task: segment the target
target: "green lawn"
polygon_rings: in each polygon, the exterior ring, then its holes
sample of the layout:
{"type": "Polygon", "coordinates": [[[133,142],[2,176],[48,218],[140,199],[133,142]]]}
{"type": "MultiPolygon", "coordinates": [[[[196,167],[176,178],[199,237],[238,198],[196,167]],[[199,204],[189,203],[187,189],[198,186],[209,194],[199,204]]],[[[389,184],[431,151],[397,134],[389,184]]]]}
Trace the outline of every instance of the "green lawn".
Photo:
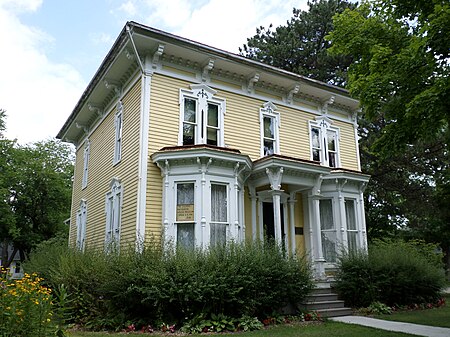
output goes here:
{"type": "Polygon", "coordinates": [[[375,317],[378,318],[393,321],[397,321],[411,323],[434,326],[450,328],[450,295],[445,295],[446,301],[446,305],[440,308],[422,310],[410,311],[396,312],[391,315],[379,315],[375,317]]]}
{"type": "MultiPolygon", "coordinates": [[[[414,336],[408,334],[398,333],[361,326],[328,321],[322,324],[307,325],[303,326],[295,325],[282,325],[262,330],[237,334],[218,334],[215,336],[231,336],[260,337],[277,337],[281,336],[286,337],[321,337],[325,336],[330,337],[358,337],[362,336],[367,337],[399,337],[414,336]]],[[[127,334],[119,334],[78,332],[69,334],[70,337],[99,337],[124,336],[127,334]]],[[[202,335],[188,335],[192,337],[197,337],[212,336],[204,334],[202,335]]],[[[155,334],[148,334],[148,336],[155,336],[155,334]]],[[[163,336],[171,336],[171,334],[166,334],[163,336]]],[[[135,334],[138,336],[143,336],[145,335],[135,334]]]]}

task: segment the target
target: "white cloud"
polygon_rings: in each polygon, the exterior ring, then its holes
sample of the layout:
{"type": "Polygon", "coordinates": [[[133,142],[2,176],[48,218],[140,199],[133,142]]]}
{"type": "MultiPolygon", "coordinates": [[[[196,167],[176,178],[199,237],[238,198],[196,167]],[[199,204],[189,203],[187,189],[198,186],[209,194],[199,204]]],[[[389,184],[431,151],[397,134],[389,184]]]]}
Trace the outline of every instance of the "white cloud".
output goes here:
{"type": "Polygon", "coordinates": [[[118,9],[121,11],[122,11],[128,16],[135,16],[137,13],[137,9],[135,5],[132,0],[129,0],[124,3],[120,5],[118,9]]]}
{"type": "MultiPolygon", "coordinates": [[[[6,137],[11,138],[16,138],[22,143],[33,142],[55,136],[72,110],[84,87],[83,81],[78,71],[69,65],[51,62],[47,57],[44,51],[52,41],[50,36],[36,29],[22,24],[15,14],[4,6],[0,6],[0,31],[7,32],[0,35],[0,43],[3,47],[0,56],[0,108],[7,110],[7,128],[6,137]]],[[[22,9],[35,10],[37,1],[26,2],[21,0],[22,9]]]]}
{"type": "Polygon", "coordinates": [[[0,8],[2,7],[16,13],[32,11],[36,11],[42,4],[43,0],[2,0],[0,3],[0,8]]]}

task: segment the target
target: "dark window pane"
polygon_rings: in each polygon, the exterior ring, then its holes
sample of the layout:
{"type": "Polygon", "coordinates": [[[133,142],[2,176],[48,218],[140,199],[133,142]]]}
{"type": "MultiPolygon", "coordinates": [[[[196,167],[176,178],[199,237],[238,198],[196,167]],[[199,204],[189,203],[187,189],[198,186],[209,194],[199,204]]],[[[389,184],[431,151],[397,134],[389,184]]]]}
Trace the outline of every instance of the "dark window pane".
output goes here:
{"type": "Polygon", "coordinates": [[[269,117],[264,117],[264,137],[274,139],[274,127],[273,118],[269,117]]]}
{"type": "Polygon", "coordinates": [[[218,145],[218,130],[214,128],[207,128],[207,144],[212,145],[218,145]]]}
{"type": "Polygon", "coordinates": [[[189,122],[195,123],[196,121],[196,101],[191,99],[185,99],[184,102],[184,121],[189,122]]]}
{"type": "Polygon", "coordinates": [[[336,153],[330,152],[328,153],[329,157],[329,166],[332,167],[336,167],[336,153]]]}
{"type": "Polygon", "coordinates": [[[218,127],[218,106],[214,104],[208,104],[208,126],[211,126],[218,127]]]}
{"type": "Polygon", "coordinates": [[[272,155],[274,152],[274,141],[265,139],[264,142],[264,156],[272,155]]]}
{"type": "Polygon", "coordinates": [[[194,145],[195,143],[195,125],[191,124],[188,124],[184,123],[183,126],[183,145],[194,145]]]}
{"type": "Polygon", "coordinates": [[[313,149],[313,160],[315,161],[319,161],[320,163],[320,151],[317,149],[313,149]]]}

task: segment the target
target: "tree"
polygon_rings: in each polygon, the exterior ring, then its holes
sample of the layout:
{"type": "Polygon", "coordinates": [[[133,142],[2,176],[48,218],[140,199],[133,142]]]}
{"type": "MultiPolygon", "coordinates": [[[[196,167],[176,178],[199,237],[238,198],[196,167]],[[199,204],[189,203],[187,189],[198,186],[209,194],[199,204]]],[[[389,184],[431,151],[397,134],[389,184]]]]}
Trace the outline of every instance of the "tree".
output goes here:
{"type": "MultiPolygon", "coordinates": [[[[0,136],[0,241],[3,247],[2,256],[2,264],[7,268],[18,251],[22,260],[27,256],[32,248],[41,241],[49,239],[64,229],[64,220],[68,218],[70,211],[71,191],[73,168],[73,154],[70,146],[59,141],[51,140],[39,142],[29,145],[21,146],[15,141],[8,140],[0,136]],[[8,255],[8,246],[14,247],[13,254],[8,255]]],[[[0,121],[4,131],[4,112],[0,117],[0,121]]]]}
{"type": "Polygon", "coordinates": [[[256,35],[247,39],[247,43],[240,51],[242,55],[274,66],[315,79],[337,85],[343,85],[346,81],[346,70],[351,62],[351,57],[338,55],[331,56],[326,52],[331,43],[324,38],[333,29],[332,16],[349,8],[355,8],[357,5],[344,0],[314,0],[308,1],[309,11],[304,11],[293,8],[293,17],[287,22],[286,26],[280,26],[273,30],[271,25],[267,29],[262,26],[256,29],[256,35]]]}
{"type": "MultiPolygon", "coordinates": [[[[450,35],[450,3],[445,0],[380,0],[369,3],[364,3],[355,10],[347,10],[334,17],[334,29],[327,38],[332,44],[330,51],[335,55],[351,56],[354,60],[349,69],[348,87],[351,94],[360,100],[367,133],[361,140],[362,153],[368,174],[372,174],[372,183],[368,193],[374,203],[368,208],[382,213],[385,219],[387,215],[397,216],[406,227],[402,234],[421,238],[440,243],[447,256],[447,266],[450,266],[450,225],[448,207],[450,203],[449,144],[450,136],[449,127],[450,61],[449,57],[450,35]]],[[[368,222],[374,228],[384,228],[374,217],[368,222]]]]}

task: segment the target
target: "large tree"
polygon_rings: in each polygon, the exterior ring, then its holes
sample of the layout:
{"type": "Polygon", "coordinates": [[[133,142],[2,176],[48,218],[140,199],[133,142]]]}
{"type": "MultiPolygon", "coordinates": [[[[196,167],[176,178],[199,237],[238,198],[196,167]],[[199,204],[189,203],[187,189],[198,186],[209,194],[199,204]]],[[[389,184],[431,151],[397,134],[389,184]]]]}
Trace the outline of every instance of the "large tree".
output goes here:
{"type": "Polygon", "coordinates": [[[273,30],[272,24],[268,28],[262,27],[256,28],[256,35],[247,39],[247,43],[241,50],[242,55],[271,65],[315,79],[337,85],[343,85],[346,81],[346,70],[351,61],[351,57],[338,55],[331,56],[326,52],[331,43],[324,38],[333,29],[332,16],[349,8],[355,8],[357,4],[342,0],[314,0],[308,2],[309,9],[305,11],[293,8],[293,16],[286,25],[277,27],[273,30]]]}
{"type": "MultiPolygon", "coordinates": [[[[0,241],[2,245],[2,265],[8,267],[16,252],[20,253],[21,259],[25,258],[32,248],[41,241],[49,239],[64,229],[64,220],[68,218],[70,211],[71,189],[71,180],[73,172],[73,152],[69,145],[53,140],[49,140],[23,146],[14,141],[4,138],[3,134],[0,134],[0,241]],[[13,254],[8,254],[8,247],[13,247],[13,254]]],[[[4,110],[0,116],[0,132],[4,130],[4,110]]]]}
{"type": "Polygon", "coordinates": [[[367,170],[372,176],[372,182],[369,188],[369,209],[373,211],[369,220],[372,230],[384,229],[381,219],[395,228],[406,227],[401,233],[440,243],[447,255],[447,265],[450,266],[450,220],[448,208],[450,201],[449,149],[450,93],[450,25],[450,3],[446,0],[380,0],[363,4],[355,10],[347,10],[334,18],[334,29],[327,39],[332,43],[331,52],[335,55],[351,56],[355,60],[350,67],[348,87],[352,95],[361,101],[366,133],[361,139],[362,153],[367,170]]]}

